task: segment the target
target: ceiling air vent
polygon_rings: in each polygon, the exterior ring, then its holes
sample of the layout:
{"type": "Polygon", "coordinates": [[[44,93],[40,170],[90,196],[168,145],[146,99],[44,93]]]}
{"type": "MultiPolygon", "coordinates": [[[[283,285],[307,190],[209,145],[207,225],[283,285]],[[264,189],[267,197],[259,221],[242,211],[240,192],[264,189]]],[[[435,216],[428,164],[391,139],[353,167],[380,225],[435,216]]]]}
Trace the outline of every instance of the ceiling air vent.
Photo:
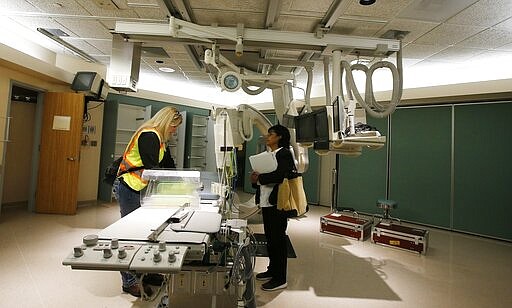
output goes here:
{"type": "Polygon", "coordinates": [[[113,34],[112,52],[112,56],[109,68],[109,75],[108,82],[111,88],[125,92],[136,92],[139,75],[141,58],[141,43],[134,43],[125,41],[123,37],[118,34],[113,34]]]}

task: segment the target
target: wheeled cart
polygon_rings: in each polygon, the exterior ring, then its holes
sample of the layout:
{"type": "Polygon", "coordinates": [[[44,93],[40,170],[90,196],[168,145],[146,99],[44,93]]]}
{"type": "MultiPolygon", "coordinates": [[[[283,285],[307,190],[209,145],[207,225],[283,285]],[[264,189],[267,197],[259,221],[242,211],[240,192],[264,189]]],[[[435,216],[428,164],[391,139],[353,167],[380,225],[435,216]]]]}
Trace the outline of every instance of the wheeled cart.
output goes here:
{"type": "Polygon", "coordinates": [[[397,248],[409,251],[417,252],[425,255],[428,247],[428,238],[429,234],[428,230],[410,227],[391,223],[381,222],[373,227],[371,234],[371,241],[374,243],[397,248]]]}
{"type": "Polygon", "coordinates": [[[359,217],[355,212],[352,213],[349,212],[345,213],[333,213],[320,217],[320,231],[324,233],[348,237],[363,241],[369,237],[371,233],[372,221],[369,219],[359,217]]]}

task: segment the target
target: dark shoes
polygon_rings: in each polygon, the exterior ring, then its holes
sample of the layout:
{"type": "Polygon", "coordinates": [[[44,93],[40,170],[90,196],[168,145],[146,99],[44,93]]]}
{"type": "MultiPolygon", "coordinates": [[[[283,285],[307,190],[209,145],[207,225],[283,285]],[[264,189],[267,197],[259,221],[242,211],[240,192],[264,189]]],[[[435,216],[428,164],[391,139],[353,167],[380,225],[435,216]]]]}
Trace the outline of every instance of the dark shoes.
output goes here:
{"type": "Polygon", "coordinates": [[[256,274],[256,280],[263,281],[270,280],[272,277],[271,273],[268,272],[270,271],[265,271],[267,272],[263,272],[256,274]]]}
{"type": "MultiPolygon", "coordinates": [[[[141,297],[140,286],[138,283],[135,284],[129,287],[122,287],[123,292],[129,293],[131,295],[135,297],[141,297]]],[[[149,286],[144,286],[144,292],[147,296],[151,296],[153,292],[149,286]]]]}
{"type": "Polygon", "coordinates": [[[149,284],[147,285],[157,286],[161,286],[164,280],[164,276],[160,274],[149,273],[149,274],[144,275],[143,279],[142,280],[144,285],[149,284]]]}
{"type": "Polygon", "coordinates": [[[282,282],[274,280],[271,280],[261,285],[262,290],[267,291],[272,291],[286,288],[287,287],[287,283],[286,281],[282,282]]]}

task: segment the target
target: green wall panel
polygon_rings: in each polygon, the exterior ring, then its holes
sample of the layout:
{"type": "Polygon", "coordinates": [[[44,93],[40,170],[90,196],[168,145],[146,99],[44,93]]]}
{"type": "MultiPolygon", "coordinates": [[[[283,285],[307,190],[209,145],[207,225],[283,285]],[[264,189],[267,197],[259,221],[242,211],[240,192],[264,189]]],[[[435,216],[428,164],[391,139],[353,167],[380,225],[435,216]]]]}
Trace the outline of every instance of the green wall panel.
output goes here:
{"type": "Polygon", "coordinates": [[[118,109],[118,105],[117,101],[112,99],[112,95],[109,94],[104,104],[104,112],[102,130],[102,136],[100,160],[99,178],[100,180],[98,184],[98,199],[104,201],[110,202],[111,200],[112,186],[105,184],[102,180],[104,171],[114,160],[115,144],[117,120],[118,109]]]}
{"type": "Polygon", "coordinates": [[[454,170],[454,214],[453,225],[454,229],[512,240],[512,144],[510,143],[512,132],[511,122],[512,118],[512,102],[480,105],[464,105],[455,107],[454,150],[455,163],[454,170]]]}
{"type": "MultiPolygon", "coordinates": [[[[356,211],[364,213],[379,213],[379,209],[376,208],[376,199],[386,198],[386,177],[387,143],[381,148],[376,150],[368,149],[364,149],[361,155],[357,157],[353,157],[341,155],[340,164],[338,167],[338,200],[336,208],[347,207],[354,208],[356,211]]],[[[376,127],[382,135],[387,136],[387,118],[381,119],[367,117],[367,123],[372,126],[376,127]]]]}
{"type": "Polygon", "coordinates": [[[319,204],[319,186],[318,186],[320,175],[319,161],[319,157],[312,148],[308,148],[308,157],[309,163],[308,168],[303,174],[303,178],[304,188],[306,195],[308,203],[313,204],[319,204]]]}
{"type": "Polygon", "coordinates": [[[398,202],[398,208],[392,211],[391,215],[401,219],[445,227],[450,227],[451,203],[451,131],[452,106],[443,106],[441,107],[406,108],[396,110],[391,116],[391,128],[390,183],[389,198],[398,202]]]}

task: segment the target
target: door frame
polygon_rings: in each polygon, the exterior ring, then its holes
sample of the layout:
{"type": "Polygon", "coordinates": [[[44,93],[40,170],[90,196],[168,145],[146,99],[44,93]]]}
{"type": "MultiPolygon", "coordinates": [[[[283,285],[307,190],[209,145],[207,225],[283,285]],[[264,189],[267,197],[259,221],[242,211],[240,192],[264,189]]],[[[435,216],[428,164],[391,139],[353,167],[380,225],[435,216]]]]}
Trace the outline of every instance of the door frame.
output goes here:
{"type": "MultiPolygon", "coordinates": [[[[7,118],[11,116],[11,99],[13,86],[17,86],[38,92],[36,106],[36,113],[34,119],[34,134],[32,155],[31,162],[31,171],[28,201],[28,211],[35,212],[35,194],[37,186],[37,179],[39,163],[39,151],[41,131],[43,103],[44,95],[45,90],[28,84],[10,79],[9,94],[7,102],[6,113],[7,118]]],[[[3,148],[2,159],[0,163],[1,164],[0,177],[0,196],[3,196],[3,191],[5,178],[4,177],[5,161],[8,141],[3,148]]],[[[8,136],[8,132],[10,128],[6,120],[5,128],[5,132],[3,137],[8,136]]],[[[2,208],[2,204],[0,200],[0,215],[2,208]]]]}

